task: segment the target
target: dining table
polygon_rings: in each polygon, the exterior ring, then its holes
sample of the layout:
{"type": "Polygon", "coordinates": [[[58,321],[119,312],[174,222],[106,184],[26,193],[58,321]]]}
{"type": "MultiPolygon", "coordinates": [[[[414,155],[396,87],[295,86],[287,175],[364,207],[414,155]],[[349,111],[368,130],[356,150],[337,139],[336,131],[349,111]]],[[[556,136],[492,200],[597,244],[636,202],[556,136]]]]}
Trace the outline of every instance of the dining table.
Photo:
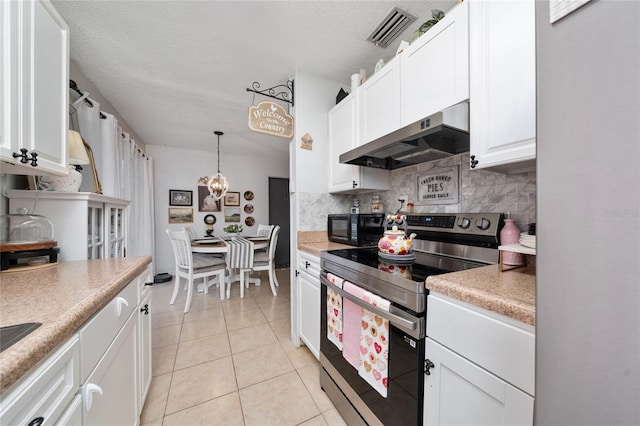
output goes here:
{"type": "MultiPolygon", "coordinates": [[[[191,249],[193,253],[224,254],[227,259],[228,280],[227,285],[239,280],[240,274],[234,274],[233,268],[230,267],[229,254],[229,245],[225,242],[237,239],[244,241],[249,241],[253,243],[254,252],[268,247],[269,243],[269,236],[261,235],[246,235],[248,236],[230,237],[212,237],[196,238],[191,241],[191,249]]],[[[254,285],[259,286],[261,282],[259,278],[249,278],[249,283],[254,283],[254,285]]]]}

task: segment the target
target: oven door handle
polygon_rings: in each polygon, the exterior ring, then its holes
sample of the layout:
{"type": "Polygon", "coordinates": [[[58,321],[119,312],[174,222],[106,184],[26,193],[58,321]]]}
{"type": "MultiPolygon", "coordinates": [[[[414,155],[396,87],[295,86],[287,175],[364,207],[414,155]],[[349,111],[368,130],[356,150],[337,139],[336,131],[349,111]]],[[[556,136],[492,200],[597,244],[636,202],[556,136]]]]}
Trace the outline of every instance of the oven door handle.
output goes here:
{"type": "MultiPolygon", "coordinates": [[[[372,305],[364,301],[336,286],[321,275],[321,282],[329,288],[360,307],[372,312],[389,321],[406,329],[414,331],[418,328],[418,322],[407,319],[398,315],[403,313],[402,311],[396,310],[396,312],[387,311],[372,305]]],[[[389,309],[395,309],[392,305],[389,309]]]]}

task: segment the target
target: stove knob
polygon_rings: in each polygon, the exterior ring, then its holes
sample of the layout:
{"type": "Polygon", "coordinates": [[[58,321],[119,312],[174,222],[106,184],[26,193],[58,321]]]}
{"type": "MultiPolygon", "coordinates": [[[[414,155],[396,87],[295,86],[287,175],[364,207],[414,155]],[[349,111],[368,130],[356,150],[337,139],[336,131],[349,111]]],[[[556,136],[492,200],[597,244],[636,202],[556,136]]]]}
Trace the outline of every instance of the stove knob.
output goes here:
{"type": "Polygon", "coordinates": [[[458,226],[464,229],[466,229],[470,226],[471,222],[470,219],[466,218],[461,218],[458,222],[458,226]]]}
{"type": "Polygon", "coordinates": [[[489,220],[483,217],[483,218],[476,220],[476,225],[479,229],[484,230],[488,229],[490,227],[491,223],[489,220]]]}

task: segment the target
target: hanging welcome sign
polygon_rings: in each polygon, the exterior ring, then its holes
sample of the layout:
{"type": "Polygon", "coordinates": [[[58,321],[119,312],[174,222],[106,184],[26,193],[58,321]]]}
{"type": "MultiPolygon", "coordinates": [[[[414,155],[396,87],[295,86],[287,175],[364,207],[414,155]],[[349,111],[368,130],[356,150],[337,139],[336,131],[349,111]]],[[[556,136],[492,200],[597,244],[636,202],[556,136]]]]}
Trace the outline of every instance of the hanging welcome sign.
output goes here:
{"type": "Polygon", "coordinates": [[[255,106],[250,106],[249,111],[248,124],[250,130],[257,132],[289,139],[293,137],[293,117],[286,112],[283,107],[278,104],[268,101],[264,101],[255,106]]]}

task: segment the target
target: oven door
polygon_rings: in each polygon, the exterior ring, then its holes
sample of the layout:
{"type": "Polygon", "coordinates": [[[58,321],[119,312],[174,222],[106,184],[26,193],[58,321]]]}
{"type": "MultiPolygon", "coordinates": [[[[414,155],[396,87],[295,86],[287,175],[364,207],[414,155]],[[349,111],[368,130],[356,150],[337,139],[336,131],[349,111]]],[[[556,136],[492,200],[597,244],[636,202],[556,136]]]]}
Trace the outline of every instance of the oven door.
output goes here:
{"type": "Polygon", "coordinates": [[[320,338],[321,384],[327,394],[349,424],[358,424],[411,425],[423,425],[423,406],[424,376],[423,371],[425,344],[424,338],[413,337],[411,329],[424,330],[425,317],[416,317],[404,312],[400,317],[397,312],[386,316],[378,311],[376,313],[390,320],[388,366],[389,376],[387,398],[383,397],[360,376],[357,370],[343,357],[342,353],[327,337],[327,285],[355,303],[369,310],[370,305],[338,289],[325,279],[326,274],[321,275],[321,334],[320,338]],[[356,411],[359,416],[354,418],[356,411]]]}

